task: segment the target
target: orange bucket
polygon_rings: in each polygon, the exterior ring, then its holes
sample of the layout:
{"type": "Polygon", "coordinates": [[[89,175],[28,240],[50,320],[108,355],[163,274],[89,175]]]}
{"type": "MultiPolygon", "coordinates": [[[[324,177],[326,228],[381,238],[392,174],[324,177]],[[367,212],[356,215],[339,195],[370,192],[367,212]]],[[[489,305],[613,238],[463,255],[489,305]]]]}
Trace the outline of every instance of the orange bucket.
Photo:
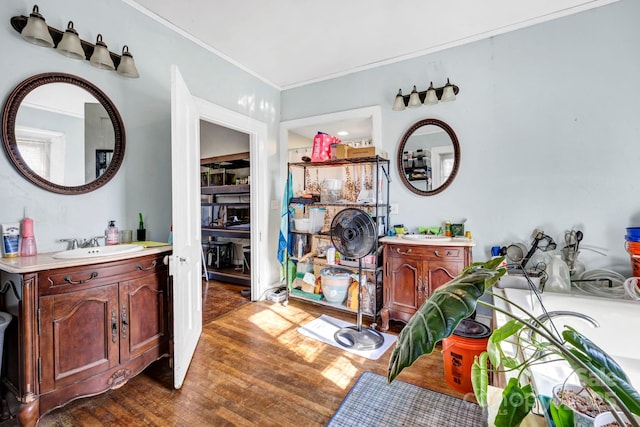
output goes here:
{"type": "Polygon", "coordinates": [[[631,255],[631,259],[632,275],[636,277],[640,276],[640,242],[626,241],[626,245],[625,245],[627,252],[631,255]]]}
{"type": "Polygon", "coordinates": [[[472,393],[473,389],[471,381],[471,370],[475,355],[478,356],[486,349],[489,338],[491,334],[491,329],[487,326],[474,320],[468,319],[464,319],[460,323],[451,336],[442,340],[442,345],[444,361],[444,371],[446,383],[452,388],[462,393],[472,393]]]}

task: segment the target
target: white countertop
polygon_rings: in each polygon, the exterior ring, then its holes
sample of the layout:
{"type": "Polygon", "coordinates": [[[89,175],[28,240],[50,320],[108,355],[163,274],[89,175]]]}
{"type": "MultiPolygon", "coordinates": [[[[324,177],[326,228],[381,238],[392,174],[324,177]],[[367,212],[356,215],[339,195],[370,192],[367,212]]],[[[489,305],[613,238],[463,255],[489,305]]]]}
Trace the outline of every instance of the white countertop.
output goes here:
{"type": "Polygon", "coordinates": [[[476,242],[472,239],[461,237],[451,237],[449,238],[445,237],[433,239],[419,238],[420,235],[402,235],[404,236],[384,237],[379,239],[379,242],[386,244],[422,245],[427,246],[453,246],[472,247],[476,245],[476,242]],[[410,236],[416,236],[416,238],[408,237],[410,236]]]}
{"type": "Polygon", "coordinates": [[[61,251],[47,253],[43,253],[28,257],[0,258],[0,269],[9,273],[28,273],[52,269],[78,266],[115,261],[139,257],[166,252],[172,250],[172,245],[168,245],[145,248],[139,251],[119,254],[94,257],[89,257],[73,259],[56,259],[51,256],[61,251]]]}

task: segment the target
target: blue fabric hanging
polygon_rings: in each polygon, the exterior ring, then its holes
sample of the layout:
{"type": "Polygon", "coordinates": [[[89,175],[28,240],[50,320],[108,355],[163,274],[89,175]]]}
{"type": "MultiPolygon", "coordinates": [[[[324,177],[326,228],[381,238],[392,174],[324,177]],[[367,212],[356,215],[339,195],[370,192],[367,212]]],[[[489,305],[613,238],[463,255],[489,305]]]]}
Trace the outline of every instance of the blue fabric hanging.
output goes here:
{"type": "Polygon", "coordinates": [[[290,205],[290,201],[293,196],[292,185],[292,175],[289,171],[283,194],[281,213],[281,221],[277,257],[281,265],[281,281],[285,279],[286,275],[286,267],[289,257],[288,249],[289,231],[288,233],[289,225],[289,219],[293,213],[290,205]]]}

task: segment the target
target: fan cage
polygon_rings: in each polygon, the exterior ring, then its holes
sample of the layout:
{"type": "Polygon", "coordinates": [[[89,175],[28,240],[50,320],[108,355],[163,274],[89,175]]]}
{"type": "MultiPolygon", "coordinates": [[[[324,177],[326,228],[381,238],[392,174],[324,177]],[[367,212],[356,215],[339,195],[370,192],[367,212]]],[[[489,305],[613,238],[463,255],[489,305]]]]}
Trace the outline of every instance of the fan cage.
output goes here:
{"type": "Polygon", "coordinates": [[[354,208],[348,208],[340,211],[336,214],[332,221],[330,232],[331,240],[336,249],[344,258],[360,259],[365,256],[370,254],[376,250],[377,242],[377,227],[372,217],[366,212],[360,209],[354,208]]]}

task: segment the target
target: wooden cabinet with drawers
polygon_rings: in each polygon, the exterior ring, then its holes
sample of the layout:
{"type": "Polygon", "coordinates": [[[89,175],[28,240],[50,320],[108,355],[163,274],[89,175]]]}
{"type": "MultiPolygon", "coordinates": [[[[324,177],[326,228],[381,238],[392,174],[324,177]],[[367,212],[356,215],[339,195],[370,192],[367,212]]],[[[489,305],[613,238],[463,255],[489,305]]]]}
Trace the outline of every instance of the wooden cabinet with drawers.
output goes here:
{"type": "Polygon", "coordinates": [[[381,313],[381,331],[387,331],[390,320],[398,320],[406,323],[435,289],[451,280],[461,272],[463,268],[470,264],[472,256],[471,252],[472,240],[468,240],[468,245],[454,245],[415,244],[405,243],[399,238],[383,238],[384,248],[383,297],[384,303],[381,313]]]}
{"type": "Polygon", "coordinates": [[[94,395],[123,385],[154,361],[170,355],[170,303],[167,266],[163,262],[164,252],[120,260],[16,274],[2,271],[2,289],[11,288],[0,300],[0,309],[10,312],[16,320],[7,337],[9,341],[6,372],[3,382],[22,404],[18,414],[19,424],[27,426],[35,425],[42,414],[79,397],[94,395]]]}

